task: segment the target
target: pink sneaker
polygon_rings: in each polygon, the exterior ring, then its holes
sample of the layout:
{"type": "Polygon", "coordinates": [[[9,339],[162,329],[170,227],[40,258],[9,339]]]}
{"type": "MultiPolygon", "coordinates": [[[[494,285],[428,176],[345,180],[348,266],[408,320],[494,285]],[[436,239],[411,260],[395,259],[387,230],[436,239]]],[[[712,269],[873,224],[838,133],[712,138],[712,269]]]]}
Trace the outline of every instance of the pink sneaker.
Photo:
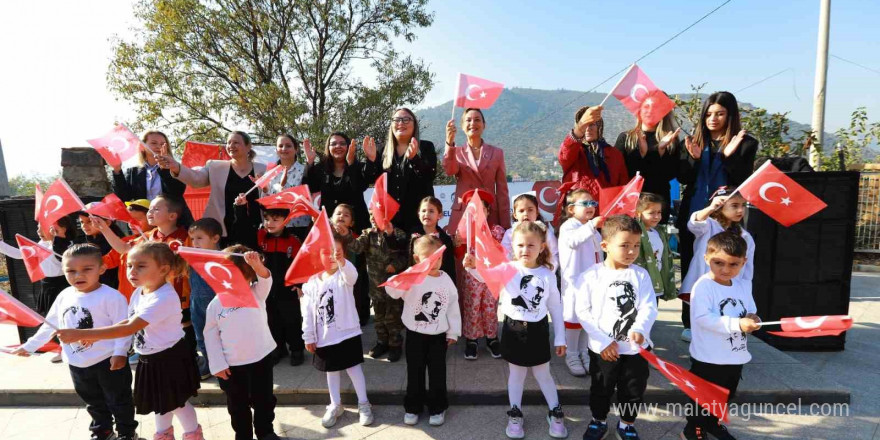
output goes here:
{"type": "Polygon", "coordinates": [[[519,408],[515,405],[507,412],[508,418],[508,424],[506,430],[507,437],[514,439],[521,439],[525,437],[523,425],[523,414],[519,408]]]}
{"type": "Polygon", "coordinates": [[[156,432],[153,437],[153,440],[175,440],[173,427],[174,426],[170,427],[166,430],[161,432],[156,432]]]}
{"type": "Polygon", "coordinates": [[[198,425],[197,429],[194,431],[188,433],[184,433],[183,436],[183,440],[205,440],[202,431],[201,425],[198,425]]]}

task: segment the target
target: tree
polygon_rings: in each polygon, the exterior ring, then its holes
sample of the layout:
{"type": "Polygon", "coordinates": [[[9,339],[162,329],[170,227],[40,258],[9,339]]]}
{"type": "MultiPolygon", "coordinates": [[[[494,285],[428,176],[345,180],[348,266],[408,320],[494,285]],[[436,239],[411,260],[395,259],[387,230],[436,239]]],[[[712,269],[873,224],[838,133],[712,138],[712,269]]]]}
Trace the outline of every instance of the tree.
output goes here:
{"type": "Polygon", "coordinates": [[[60,172],[53,175],[31,174],[23,174],[17,175],[9,179],[9,184],[11,196],[33,196],[35,193],[35,184],[39,184],[44,191],[56,180],[60,177],[60,172]]]}
{"type": "MultiPolygon", "coordinates": [[[[875,162],[880,161],[880,154],[870,148],[880,139],[880,121],[872,123],[868,121],[867,111],[865,107],[859,107],[852,113],[849,127],[840,129],[835,132],[835,137],[843,150],[845,166],[848,166],[868,162],[875,162]]],[[[823,149],[823,169],[838,169],[838,163],[836,145],[823,149]]]]}
{"type": "Polygon", "coordinates": [[[115,95],[134,104],[139,118],[136,128],[151,127],[166,129],[176,139],[220,140],[230,130],[245,128],[256,134],[256,139],[272,142],[276,135],[290,131],[296,137],[320,139],[331,129],[345,131],[354,136],[384,136],[393,108],[420,102],[433,85],[433,76],[422,61],[398,53],[394,48],[393,39],[415,40],[414,30],[431,25],[434,16],[425,10],[426,0],[142,0],[135,7],[135,15],[141,25],[132,41],[116,40],[107,80],[115,95]],[[375,75],[375,85],[368,85],[362,76],[352,73],[357,62],[375,75]]]}

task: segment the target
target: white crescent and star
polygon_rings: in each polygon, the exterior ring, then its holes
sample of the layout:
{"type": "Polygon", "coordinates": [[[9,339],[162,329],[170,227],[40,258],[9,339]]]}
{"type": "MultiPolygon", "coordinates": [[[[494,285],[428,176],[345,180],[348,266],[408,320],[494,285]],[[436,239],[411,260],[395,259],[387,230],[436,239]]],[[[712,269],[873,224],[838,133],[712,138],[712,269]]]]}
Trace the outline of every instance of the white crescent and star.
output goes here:
{"type": "Polygon", "coordinates": [[[61,197],[57,195],[51,195],[46,199],[45,206],[46,210],[44,212],[44,218],[48,218],[49,214],[59,210],[63,205],[63,201],[61,197]],[[56,206],[52,209],[48,209],[50,202],[56,202],[56,206]]]}
{"type": "Polygon", "coordinates": [[[129,150],[132,148],[131,144],[128,139],[122,136],[114,136],[110,141],[111,146],[118,141],[123,143],[125,147],[120,150],[118,149],[113,149],[117,156],[122,157],[128,154],[129,150]]]}
{"type": "Polygon", "coordinates": [[[228,290],[232,288],[232,284],[228,281],[232,279],[232,273],[229,269],[218,263],[214,262],[207,262],[204,267],[207,274],[212,278],[219,281],[219,278],[212,273],[212,269],[217,268],[221,269],[227,276],[227,280],[221,281],[221,285],[228,290]]]}
{"type": "Polygon", "coordinates": [[[630,94],[630,98],[637,103],[641,103],[642,101],[636,97],[636,92],[639,90],[643,90],[645,94],[649,93],[647,87],[641,84],[635,84],[631,89],[630,94]]]}
{"type": "Polygon", "coordinates": [[[35,249],[31,246],[22,246],[21,245],[20,250],[24,259],[28,259],[34,256],[36,253],[35,249]]]}
{"type": "Polygon", "coordinates": [[[480,91],[479,96],[479,98],[485,98],[486,94],[480,86],[476,85],[470,85],[466,88],[465,95],[466,99],[470,101],[473,101],[478,99],[471,96],[471,92],[475,90],[479,90],[480,91]]]}
{"type": "MultiPolygon", "coordinates": [[[[783,185],[777,182],[768,182],[759,187],[759,196],[764,200],[768,202],[777,203],[770,199],[766,196],[766,192],[771,188],[777,187],[781,188],[786,192],[786,196],[789,194],[787,188],[783,185]]],[[[780,203],[786,206],[788,206],[792,203],[789,197],[783,197],[779,202],[780,203]]]]}
{"type": "Polygon", "coordinates": [[[828,316],[823,316],[811,321],[806,321],[803,317],[799,317],[795,318],[795,324],[803,329],[817,329],[827,320],[828,316]]]}

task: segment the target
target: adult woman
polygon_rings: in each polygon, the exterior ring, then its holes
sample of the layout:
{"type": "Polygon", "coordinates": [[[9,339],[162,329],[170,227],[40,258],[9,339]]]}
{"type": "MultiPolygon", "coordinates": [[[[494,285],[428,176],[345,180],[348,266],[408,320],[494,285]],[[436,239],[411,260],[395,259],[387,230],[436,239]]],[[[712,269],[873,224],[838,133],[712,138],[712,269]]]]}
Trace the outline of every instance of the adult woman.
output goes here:
{"type": "Polygon", "coordinates": [[[366,179],[372,182],[383,172],[387,172],[388,194],[400,204],[400,209],[392,219],[392,224],[410,234],[416,232],[422,233],[417,214],[420,201],[425,197],[434,195],[433,183],[436,172],[437,157],[433,143],[419,139],[419,125],[414,113],[407,108],[399,108],[393,113],[385,145],[377,154],[377,161],[367,161],[365,168],[366,179]]]}
{"type": "MultiPolygon", "coordinates": [[[[283,170],[272,178],[265,193],[268,194],[275,194],[289,188],[295,187],[304,183],[308,166],[298,161],[300,149],[300,143],[291,134],[284,134],[277,137],[276,142],[276,153],[278,157],[277,166],[283,167],[283,170]]],[[[308,216],[301,216],[292,220],[288,225],[294,228],[295,233],[302,241],[307,234],[311,220],[308,216]]],[[[309,139],[304,142],[309,143],[309,139]]]]}
{"type": "MultiPolygon", "coordinates": [[[[690,214],[706,207],[711,194],[720,186],[737,187],[752,173],[758,142],[742,130],[737,101],[733,94],[723,91],[711,94],[703,104],[700,116],[700,126],[696,129],[693,137],[689,136],[685,139],[686,150],[680,162],[679,180],[685,187],[676,223],[679,232],[682,275],[683,280],[693,254],[694,237],[686,227],[690,214]]],[[[682,321],[685,328],[682,334],[682,339],[690,341],[689,305],[684,303],[682,313],[682,321]]]]}
{"type": "MultiPolygon", "coordinates": [[[[364,163],[357,160],[356,155],[357,143],[342,132],[335,132],[328,136],[325,146],[325,151],[318,165],[314,165],[316,154],[309,143],[304,147],[308,166],[307,181],[311,192],[321,192],[321,205],[326,209],[328,217],[332,214],[338,204],[344,203],[353,206],[355,211],[354,216],[355,230],[359,231],[370,227],[369,215],[363,194],[367,187],[367,182],[364,177],[364,163]]],[[[364,153],[368,161],[375,161],[377,155],[374,139],[367,137],[364,141],[364,153]]]]}
{"type": "Polygon", "coordinates": [[[237,197],[251,190],[254,186],[253,179],[260,177],[266,170],[266,164],[252,162],[257,153],[253,149],[250,137],[244,131],[233,131],[227,136],[226,151],[231,160],[208,160],[204,167],[191,169],[182,165],[169,155],[159,156],[159,162],[162,167],[170,170],[173,177],[195,188],[210,186],[211,190],[204,213],[204,217],[212,218],[220,222],[223,227],[223,236],[228,244],[241,244],[256,249],[256,231],[261,222],[260,210],[256,200],[259,196],[259,191],[252,191],[246,196],[247,204],[247,219],[239,219],[238,227],[232,228],[236,221],[234,205],[237,197]]]}
{"type": "MultiPolygon", "coordinates": [[[[601,188],[625,185],[630,180],[622,153],[607,143],[604,138],[604,122],[601,115],[602,106],[595,107],[582,107],[576,112],[574,127],[562,142],[558,155],[558,160],[563,169],[562,184],[572,188],[582,188],[588,191],[595,200],[599,200],[601,188]]],[[[562,203],[558,203],[555,218],[560,219],[562,203]]],[[[564,200],[564,193],[559,200],[564,200]]]]}
{"type": "Polygon", "coordinates": [[[662,196],[666,201],[661,222],[665,223],[669,217],[670,207],[670,181],[678,176],[680,156],[683,146],[678,137],[680,130],[677,126],[672,112],[667,113],[659,122],[652,125],[643,122],[650,111],[650,101],[645,100],[635,125],[632,129],[619,135],[614,146],[623,154],[630,179],[635,175],[638,171],[644,180],[642,191],[662,196]]]}
{"type": "Polygon", "coordinates": [[[452,206],[451,216],[446,230],[451,234],[455,232],[463,212],[462,196],[467,192],[478,188],[486,191],[493,195],[495,199],[489,211],[488,221],[490,225],[499,225],[506,229],[510,228],[511,221],[510,212],[510,203],[503,149],[485,143],[482,137],[486,122],[481,109],[467,108],[462,116],[460,125],[466,136],[467,141],[465,146],[456,146],[455,141],[456,128],[453,119],[447,123],[446,136],[446,145],[443,158],[443,167],[447,175],[456,177],[455,201],[452,206]]]}
{"type": "MultiPolygon", "coordinates": [[[[167,169],[159,167],[158,158],[162,155],[171,155],[170,143],[166,135],[162,132],[153,130],[145,133],[141,139],[148,149],[139,151],[139,165],[122,170],[121,165],[113,168],[112,179],[112,191],[123,201],[129,201],[141,199],[151,200],[160,194],[173,196],[182,200],[186,184],[172,177],[167,169]]],[[[190,216],[188,207],[186,217],[190,216]]]]}

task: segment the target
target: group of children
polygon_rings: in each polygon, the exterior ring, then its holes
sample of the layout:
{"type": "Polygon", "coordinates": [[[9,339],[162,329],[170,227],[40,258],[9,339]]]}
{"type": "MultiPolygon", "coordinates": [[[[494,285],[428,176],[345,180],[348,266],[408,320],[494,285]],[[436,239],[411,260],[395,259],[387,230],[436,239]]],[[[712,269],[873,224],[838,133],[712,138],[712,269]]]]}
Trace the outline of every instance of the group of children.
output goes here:
{"type": "MultiPolygon", "coordinates": [[[[174,439],[172,416],[178,416],[185,440],[203,439],[195,411],[187,400],[198,393],[199,381],[215,375],[225,393],[236,439],[274,439],[273,366],[288,355],[292,366],[301,364],[308,350],[315,368],[326,373],[330,401],[321,424],[332,427],[343,413],[340,391],[341,371],[345,371],[355,388],[361,425],[374,423],[363,368],[364,356],[354,286],[360,276],[368,276],[378,341],[368,355],[395,361],[406,354],[407,370],[404,423],[414,426],[427,406],[430,425],[443,425],[447,408],[446,353],[464,335],[466,359],[477,359],[478,339],[485,337],[488,353],[509,363],[507,437],[524,438],[524,424],[521,401],[526,374],[531,370],[548,404],[548,434],[556,439],[569,436],[549,364],[552,354],[563,356],[572,375],[591,374],[590,405],[592,416],[583,439],[602,439],[609,433],[607,418],[616,391],[621,421],[611,430],[623,439],[639,439],[634,424],[650,371],[638,348],[652,349],[651,332],[660,300],[676,297],[671,250],[665,232],[658,228],[665,199],[650,193],[641,194],[636,216],[597,217],[598,203],[582,188],[568,192],[558,240],[552,227],[541,219],[535,196],[519,195],[513,202],[513,227],[507,231],[491,224],[492,235],[508,252],[513,275],[495,298],[476,269],[473,253],[464,252],[463,237],[450,237],[437,225],[443,213],[440,201],[428,196],[418,206],[423,232],[409,236],[398,229],[380,230],[376,225],[355,234],[352,206],[338,205],[329,219],[334,230],[334,249],[320,250],[325,269],[301,285],[286,286],[284,276],[302,243],[285,224],[287,210],[264,208],[255,250],[239,244],[223,249],[249,282],[258,308],[225,308],[197,272],[187,268],[167,244],[175,241],[198,248],[220,250],[222,228],[215,219],[200,219],[186,229],[177,224],[183,213],[183,202],[163,195],[154,199],[144,213],[142,201],[129,204],[129,210],[140,213],[144,234],[124,237],[106,220],[84,214],[79,219],[96,244],[75,244],[63,251],[61,270],[69,285],[55,297],[45,317],[55,327],[78,394],[87,403],[94,440],[136,438],[134,414],[156,413],[156,440],[174,439]],[[445,245],[444,255],[431,266],[425,281],[407,290],[380,287],[388,278],[427,258],[445,245]],[[129,350],[132,343],[137,362],[132,395],[129,350]],[[362,275],[348,257],[365,256],[367,273],[362,275]],[[118,267],[116,291],[105,274],[110,267],[118,267]],[[497,309],[503,316],[499,341],[497,309]]],[[[748,362],[747,335],[761,326],[751,295],[751,259],[755,244],[741,225],[744,199],[721,188],[712,198],[710,206],[693,214],[687,226],[697,235],[695,256],[681,290],[690,294],[693,331],[691,372],[735,392],[744,362],[748,362]]],[[[708,433],[722,439],[733,438],[716,419],[702,414],[689,418],[682,439],[702,439],[708,433]]],[[[46,325],[15,353],[26,356],[49,340],[54,331],[46,325]]],[[[492,195],[477,189],[487,211],[492,195]]]]}

